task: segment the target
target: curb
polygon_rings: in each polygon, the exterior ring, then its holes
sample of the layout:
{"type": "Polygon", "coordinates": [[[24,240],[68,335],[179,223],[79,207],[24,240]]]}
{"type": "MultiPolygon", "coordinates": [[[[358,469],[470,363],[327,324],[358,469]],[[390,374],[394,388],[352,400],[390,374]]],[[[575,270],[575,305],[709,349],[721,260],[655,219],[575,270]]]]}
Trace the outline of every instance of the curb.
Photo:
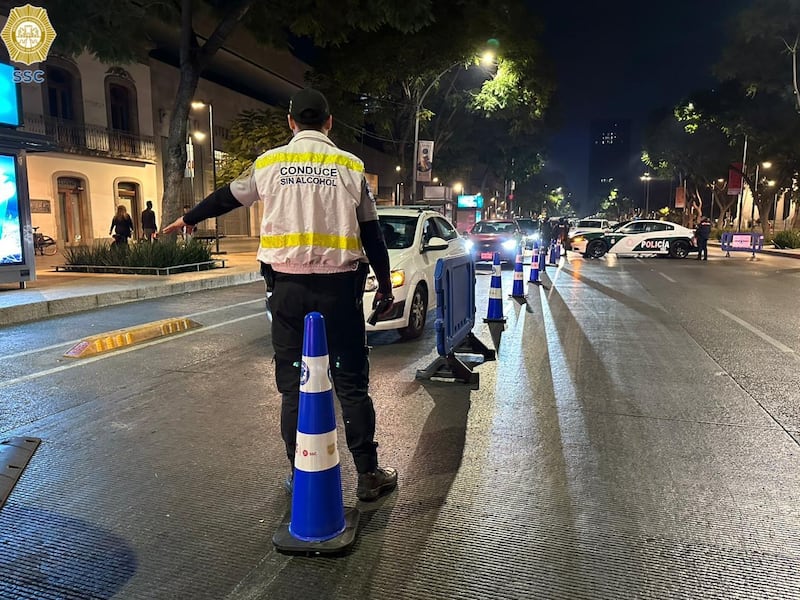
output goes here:
{"type": "Polygon", "coordinates": [[[16,324],[85,311],[103,307],[191,292],[234,286],[264,280],[258,271],[249,271],[191,280],[147,285],[126,289],[28,303],[24,305],[0,308],[0,326],[16,324]]]}

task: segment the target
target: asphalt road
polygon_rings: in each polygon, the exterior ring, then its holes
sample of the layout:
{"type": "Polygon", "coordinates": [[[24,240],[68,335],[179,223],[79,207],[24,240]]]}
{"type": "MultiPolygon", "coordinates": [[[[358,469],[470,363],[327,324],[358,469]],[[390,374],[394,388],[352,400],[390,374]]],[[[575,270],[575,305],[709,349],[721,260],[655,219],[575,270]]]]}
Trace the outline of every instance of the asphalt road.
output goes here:
{"type": "MultiPolygon", "coordinates": [[[[544,287],[529,286],[527,301],[504,300],[505,328],[501,335],[484,324],[490,276],[479,273],[476,335],[499,351],[497,360],[478,366],[481,386],[417,381],[413,375],[436,357],[432,322],[421,340],[402,344],[392,332],[371,335],[373,384],[382,462],[399,467],[399,492],[364,509],[356,545],[344,558],[293,557],[275,553],[270,539],[289,504],[281,486],[287,467],[278,433],[279,396],[275,393],[261,283],[129,304],[0,330],[0,438],[35,435],[44,441],[0,515],[0,598],[176,598],[181,599],[360,598],[800,598],[800,490],[798,364],[800,317],[794,309],[800,273],[795,260],[774,257],[721,259],[706,262],[647,259],[570,260],[559,269],[549,268],[544,287]],[[83,336],[174,316],[191,316],[201,328],[86,360],[65,359],[62,354],[83,336]]],[[[355,473],[340,434],[345,505],[355,506],[355,473]]],[[[511,290],[512,271],[503,271],[504,298],[511,290]]]]}

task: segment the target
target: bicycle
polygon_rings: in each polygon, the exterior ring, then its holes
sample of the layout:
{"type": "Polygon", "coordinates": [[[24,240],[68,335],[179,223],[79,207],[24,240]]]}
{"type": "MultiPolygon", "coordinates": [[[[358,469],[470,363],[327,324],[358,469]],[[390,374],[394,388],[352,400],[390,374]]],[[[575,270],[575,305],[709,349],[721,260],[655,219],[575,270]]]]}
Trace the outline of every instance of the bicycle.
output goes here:
{"type": "Polygon", "coordinates": [[[35,254],[46,255],[51,256],[56,254],[58,250],[56,241],[51,237],[38,232],[39,227],[33,227],[34,233],[33,232],[34,248],[35,254]]]}

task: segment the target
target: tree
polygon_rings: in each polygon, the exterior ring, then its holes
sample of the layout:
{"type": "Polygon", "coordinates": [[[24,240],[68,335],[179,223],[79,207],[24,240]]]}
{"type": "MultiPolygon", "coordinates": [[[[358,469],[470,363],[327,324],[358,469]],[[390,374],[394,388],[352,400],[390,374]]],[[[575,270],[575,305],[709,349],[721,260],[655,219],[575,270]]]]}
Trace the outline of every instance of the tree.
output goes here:
{"type": "Polygon", "coordinates": [[[793,100],[796,110],[800,111],[800,91],[798,87],[798,50],[800,46],[800,4],[795,0],[756,0],[752,5],[738,14],[731,27],[730,42],[726,45],[721,59],[715,70],[721,81],[738,79],[751,95],[765,91],[780,95],[793,100]]]}
{"type": "Polygon", "coordinates": [[[176,33],[180,72],[178,90],[171,111],[166,153],[161,223],[170,223],[181,214],[179,194],[186,162],[187,121],[191,103],[201,75],[234,32],[246,26],[261,43],[284,47],[288,46],[288,35],[305,36],[320,46],[342,44],[355,32],[384,28],[410,33],[430,23],[427,0],[406,0],[401,12],[391,0],[355,1],[343,4],[317,0],[299,0],[289,3],[276,3],[265,0],[158,0],[143,4],[135,0],[86,0],[77,4],[70,0],[49,0],[48,11],[59,36],[56,40],[61,51],[74,54],[86,49],[106,62],[126,62],[145,55],[151,43],[148,33],[156,24],[173,29],[176,33]]]}
{"type": "Polygon", "coordinates": [[[643,161],[658,177],[675,178],[686,184],[690,212],[685,213],[687,225],[693,223],[702,211],[702,190],[712,188],[712,202],[717,202],[723,216],[735,202],[735,197],[728,198],[717,192],[718,180],[727,177],[730,165],[735,158],[732,140],[725,131],[714,112],[714,105],[711,100],[716,92],[710,91],[697,93],[671,110],[662,109],[653,113],[645,134],[643,161]]]}
{"type": "Polygon", "coordinates": [[[519,2],[504,0],[488,4],[479,0],[463,0],[457,3],[432,3],[433,23],[410,35],[400,35],[386,28],[356,33],[352,44],[324,49],[315,62],[315,81],[341,110],[339,121],[345,120],[354,132],[395,155],[407,174],[411,172],[415,117],[419,105],[420,138],[435,141],[435,167],[437,175],[451,173],[463,178],[465,172],[478,165],[482,170],[470,178],[480,180],[482,189],[493,179],[521,179],[530,175],[541,162],[541,126],[552,89],[552,79],[535,38],[541,28],[535,17],[519,2]],[[476,56],[489,47],[497,51],[497,65],[491,72],[477,64],[476,56]]]}

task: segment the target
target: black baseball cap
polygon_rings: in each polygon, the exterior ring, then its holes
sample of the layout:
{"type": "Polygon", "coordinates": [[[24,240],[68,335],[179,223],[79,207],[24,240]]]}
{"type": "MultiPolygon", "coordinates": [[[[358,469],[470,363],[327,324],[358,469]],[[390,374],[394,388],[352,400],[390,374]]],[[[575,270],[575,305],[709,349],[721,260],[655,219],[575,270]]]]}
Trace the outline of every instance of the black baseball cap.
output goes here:
{"type": "Polygon", "coordinates": [[[306,88],[295,93],[290,100],[289,109],[289,113],[296,122],[305,125],[320,125],[326,121],[330,115],[329,105],[324,95],[320,92],[310,88],[306,88]]]}

